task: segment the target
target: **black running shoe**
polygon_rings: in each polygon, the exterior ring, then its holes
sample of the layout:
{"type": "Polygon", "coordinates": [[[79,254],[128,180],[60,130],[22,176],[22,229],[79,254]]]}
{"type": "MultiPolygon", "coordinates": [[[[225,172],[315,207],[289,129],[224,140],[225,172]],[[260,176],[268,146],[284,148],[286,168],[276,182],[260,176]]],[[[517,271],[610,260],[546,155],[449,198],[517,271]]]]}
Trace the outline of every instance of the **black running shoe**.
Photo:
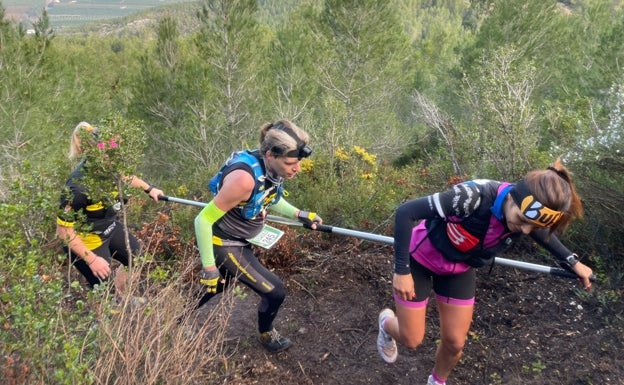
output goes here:
{"type": "Polygon", "coordinates": [[[292,344],[289,338],[283,337],[274,329],[267,332],[261,333],[259,338],[260,342],[268,351],[273,353],[285,350],[289,348],[292,344]]]}

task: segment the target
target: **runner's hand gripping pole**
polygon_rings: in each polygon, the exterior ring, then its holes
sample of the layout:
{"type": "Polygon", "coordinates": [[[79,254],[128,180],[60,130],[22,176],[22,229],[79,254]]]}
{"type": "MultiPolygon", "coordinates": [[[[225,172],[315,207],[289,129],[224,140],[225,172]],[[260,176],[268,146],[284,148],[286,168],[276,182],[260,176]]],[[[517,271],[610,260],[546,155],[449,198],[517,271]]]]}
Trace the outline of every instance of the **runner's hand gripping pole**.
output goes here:
{"type": "Polygon", "coordinates": [[[305,210],[300,210],[297,215],[297,220],[303,224],[303,226],[307,228],[312,229],[312,225],[316,224],[316,226],[320,225],[322,223],[322,219],[320,216],[313,212],[303,211],[305,210]]]}

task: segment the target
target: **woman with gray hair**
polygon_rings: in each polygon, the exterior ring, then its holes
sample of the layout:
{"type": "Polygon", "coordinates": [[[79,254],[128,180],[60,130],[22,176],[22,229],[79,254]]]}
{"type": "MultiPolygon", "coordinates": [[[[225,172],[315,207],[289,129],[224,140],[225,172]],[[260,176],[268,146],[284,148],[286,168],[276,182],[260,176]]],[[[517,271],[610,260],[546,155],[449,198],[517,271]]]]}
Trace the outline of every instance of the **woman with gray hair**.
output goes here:
{"type": "Polygon", "coordinates": [[[258,309],[258,327],[260,343],[270,352],[281,351],[291,346],[291,341],[278,333],[272,324],[285,297],[285,287],[279,277],[262,265],[254,253],[248,240],[260,234],[265,225],[267,209],[286,217],[296,219],[313,228],[323,220],[317,214],[297,209],[283,198],[283,182],[296,176],[301,170],[301,160],[310,156],[312,151],[308,145],[309,137],[303,130],[288,120],[282,120],[263,125],[260,131],[260,149],[234,152],[219,171],[210,181],[209,187],[215,196],[202,210],[195,219],[195,231],[203,268],[200,281],[207,289],[198,307],[226,288],[235,278],[259,295],[261,299],[258,309]]]}

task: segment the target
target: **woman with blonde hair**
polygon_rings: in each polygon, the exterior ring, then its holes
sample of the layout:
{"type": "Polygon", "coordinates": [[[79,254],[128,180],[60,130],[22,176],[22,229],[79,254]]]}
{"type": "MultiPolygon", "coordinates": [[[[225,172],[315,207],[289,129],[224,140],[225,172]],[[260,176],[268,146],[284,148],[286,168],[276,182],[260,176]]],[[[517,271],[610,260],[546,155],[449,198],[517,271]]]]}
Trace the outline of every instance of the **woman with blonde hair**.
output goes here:
{"type": "Polygon", "coordinates": [[[425,318],[430,292],[434,291],[440,322],[440,339],[432,372],[428,379],[427,385],[443,385],[453,369],[460,360],[473,315],[476,283],[475,268],[483,266],[507,247],[515,236],[528,235],[577,275],[585,288],[590,290],[592,270],[578,260],[578,256],[564,246],[555,235],[566,229],[572,220],[582,216],[582,206],[569,172],[558,159],[548,169],[531,171],[516,184],[486,180],[476,180],[460,183],[445,191],[404,203],[396,211],[394,240],[395,256],[393,287],[396,313],[386,308],[379,313],[377,347],[380,355],[388,363],[394,362],[398,357],[397,342],[414,349],[423,342],[425,331],[425,318]]]}
{"type": "Polygon", "coordinates": [[[322,219],[314,213],[297,209],[283,198],[283,182],[296,176],[301,170],[301,160],[310,156],[312,151],[308,144],[309,138],[306,132],[288,120],[281,120],[274,123],[266,123],[260,130],[260,149],[234,152],[209,184],[214,197],[195,219],[195,231],[203,267],[200,281],[207,289],[198,306],[222,291],[235,279],[244,284],[259,295],[261,299],[258,308],[258,327],[260,343],[270,352],[281,351],[291,346],[291,341],[279,334],[273,326],[273,322],[286,295],[284,285],[278,276],[265,267],[256,257],[248,240],[258,235],[265,225],[267,210],[271,210],[286,217],[296,219],[314,228],[322,219]]]}
{"type": "MultiPolygon", "coordinates": [[[[65,244],[65,250],[70,257],[72,263],[86,279],[90,287],[107,280],[111,274],[111,257],[128,267],[130,258],[140,252],[140,244],[136,237],[128,233],[129,251],[126,245],[125,233],[118,218],[121,197],[117,197],[115,182],[110,180],[110,196],[115,196],[114,200],[95,198],[85,184],[85,175],[98,165],[88,164],[85,155],[87,151],[105,148],[99,140],[97,129],[87,122],[80,122],[75,128],[70,138],[69,159],[80,162],[70,175],[61,194],[59,214],[57,218],[57,235],[65,244]]],[[[163,191],[151,185],[135,175],[122,178],[130,187],[141,189],[156,202],[163,191]]],[[[114,148],[119,144],[112,141],[107,145],[114,148]]]]}

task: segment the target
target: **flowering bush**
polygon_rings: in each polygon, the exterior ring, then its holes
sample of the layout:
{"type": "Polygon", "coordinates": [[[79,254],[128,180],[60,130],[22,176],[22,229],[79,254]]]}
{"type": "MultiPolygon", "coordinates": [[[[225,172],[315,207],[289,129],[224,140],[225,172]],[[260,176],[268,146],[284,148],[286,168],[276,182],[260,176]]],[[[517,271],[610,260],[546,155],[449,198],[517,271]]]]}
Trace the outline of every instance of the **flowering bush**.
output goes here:
{"type": "Polygon", "coordinates": [[[337,160],[339,172],[343,178],[347,176],[345,173],[349,174],[353,173],[363,180],[370,180],[376,177],[378,171],[377,158],[375,154],[371,154],[363,148],[359,146],[355,146],[349,151],[341,147],[337,148],[334,154],[337,160]]]}
{"type": "Polygon", "coordinates": [[[141,122],[137,121],[128,121],[124,119],[118,113],[98,123],[93,131],[83,130],[80,135],[83,154],[86,164],[84,179],[84,183],[92,200],[106,203],[116,202],[119,195],[125,196],[126,178],[136,174],[140,164],[145,145],[145,137],[141,122]]]}

